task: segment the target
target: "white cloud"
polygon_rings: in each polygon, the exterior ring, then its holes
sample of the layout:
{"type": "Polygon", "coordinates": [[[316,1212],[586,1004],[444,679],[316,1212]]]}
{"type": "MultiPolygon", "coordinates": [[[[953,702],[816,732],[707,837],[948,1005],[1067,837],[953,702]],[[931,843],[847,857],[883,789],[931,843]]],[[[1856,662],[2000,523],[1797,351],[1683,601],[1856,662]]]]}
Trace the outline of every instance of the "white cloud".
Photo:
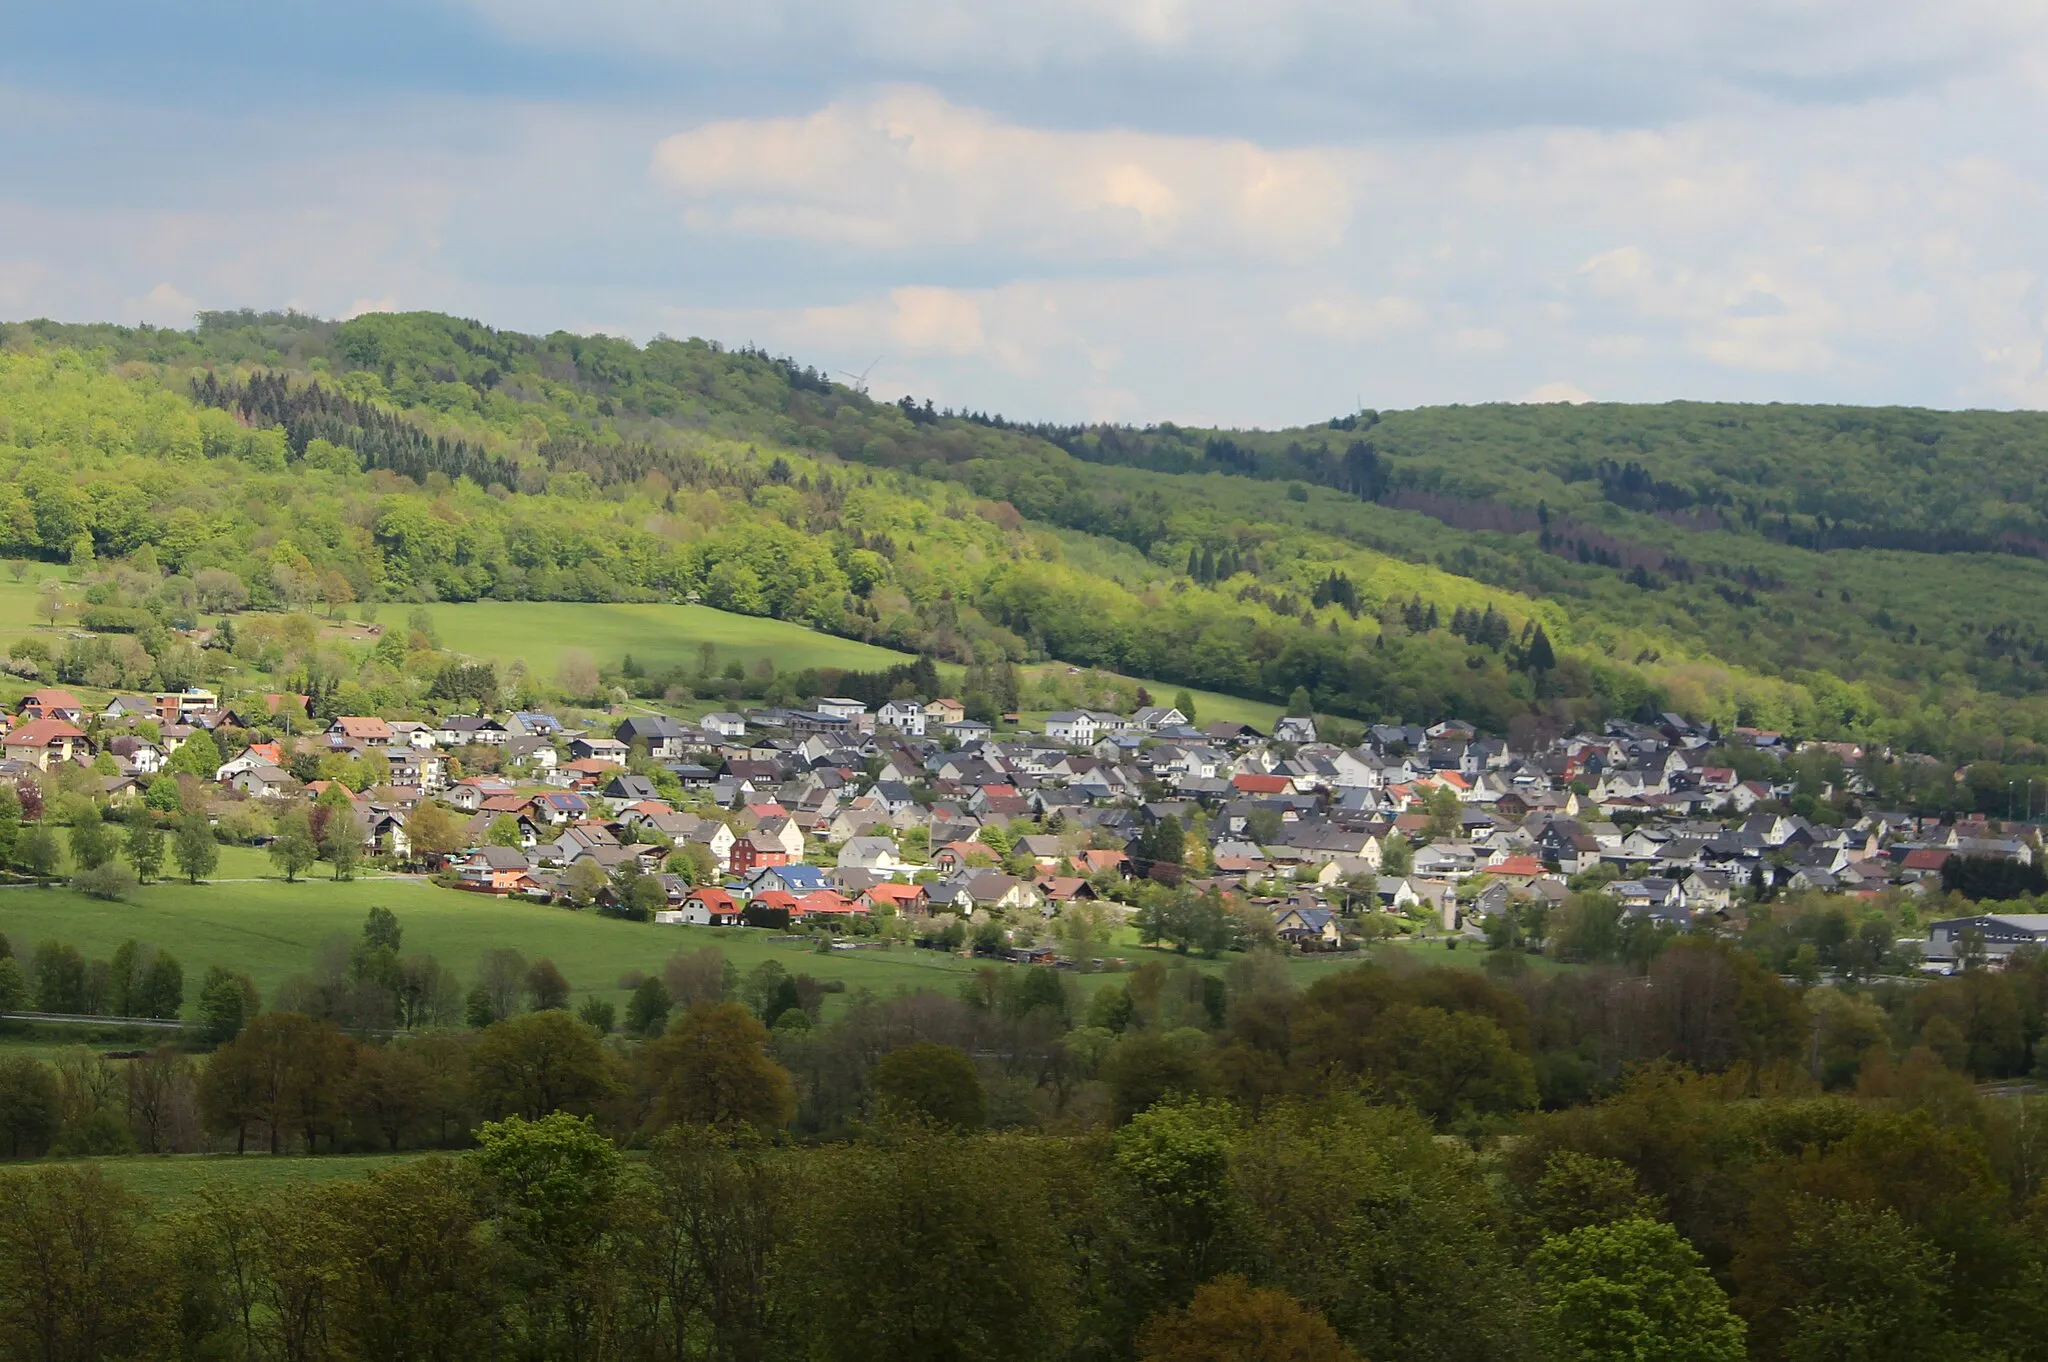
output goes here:
{"type": "Polygon", "coordinates": [[[2024,69],[2042,59],[2048,12],[2025,0],[1666,0],[1649,12],[1639,0],[1104,0],[1046,0],[1014,5],[964,5],[955,0],[753,0],[742,6],[643,0],[459,0],[513,40],[541,50],[595,52],[674,64],[710,78],[762,64],[781,74],[828,72],[840,80],[956,80],[955,93],[992,81],[1022,81],[1055,98],[1080,73],[1097,80],[1084,93],[1096,101],[1128,93],[1136,107],[1163,113],[1162,88],[1197,98],[1261,92],[1248,108],[1296,103],[1369,109],[1412,125],[1500,126],[1521,121],[1606,123],[1695,113],[1756,96],[1850,105],[1996,69],[2024,69]]]}
{"type": "Polygon", "coordinates": [[[1441,344],[1453,353],[1470,355],[1492,353],[1506,350],[1511,342],[1505,331],[1492,327],[1464,327],[1456,330],[1441,338],[1441,344]]]}
{"type": "Polygon", "coordinates": [[[1538,385],[1514,399],[1517,403],[1532,404],[1582,404],[1591,402],[1595,399],[1582,388],[1567,382],[1550,382],[1538,385]]]}
{"type": "Polygon", "coordinates": [[[1371,339],[1418,325],[1426,316],[1425,310],[1412,300],[1396,296],[1365,298],[1342,294],[1311,299],[1296,306],[1287,315],[1288,324],[1296,330],[1351,341],[1371,339]]]}
{"type": "MultiPolygon", "coordinates": [[[[1027,417],[1276,423],[1371,407],[1593,391],[1604,401],[1704,397],[2048,406],[2048,162],[2032,132],[2048,114],[2038,6],[1867,0],[1843,23],[1847,0],[1673,0],[1650,22],[1620,0],[1274,0],[1061,0],[1007,8],[905,0],[818,4],[541,6],[489,6],[536,48],[520,60],[544,69],[550,45],[633,46],[683,93],[644,85],[581,105],[440,94],[298,110],[230,165],[205,158],[233,121],[198,108],[173,126],[118,102],[42,115],[61,147],[27,168],[17,147],[0,148],[0,315],[177,319],[192,307],[295,305],[332,315],[394,305],[443,308],[511,327],[709,335],[859,372],[879,356],[874,389],[1027,417]]],[[[0,114],[42,109],[0,87],[0,114]]]]}
{"type": "Polygon", "coordinates": [[[861,248],[986,247],[1063,260],[1226,254],[1299,259],[1338,244],[1349,216],[1349,188],[1338,158],[1313,150],[1271,151],[1244,140],[1177,137],[1115,131],[1070,132],[1020,126],[949,102],[928,89],[902,86],[863,100],[833,103],[807,116],[713,122],[664,138],[654,150],[651,169],[656,180],[686,196],[688,225],[703,230],[799,238],[861,248]]]}
{"type": "Polygon", "coordinates": [[[199,307],[195,300],[168,282],[158,282],[141,297],[125,300],[119,320],[125,322],[139,322],[163,327],[182,328],[192,325],[199,307]]]}

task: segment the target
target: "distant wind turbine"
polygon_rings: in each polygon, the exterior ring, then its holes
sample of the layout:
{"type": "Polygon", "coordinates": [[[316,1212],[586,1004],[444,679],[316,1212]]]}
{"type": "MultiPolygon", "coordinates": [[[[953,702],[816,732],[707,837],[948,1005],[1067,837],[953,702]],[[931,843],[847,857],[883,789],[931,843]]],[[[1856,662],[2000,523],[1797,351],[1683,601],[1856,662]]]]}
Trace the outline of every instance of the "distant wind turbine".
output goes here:
{"type": "Polygon", "coordinates": [[[868,391],[867,384],[867,377],[881,361],[882,356],[878,356],[865,369],[858,374],[843,370],[837,370],[841,375],[851,380],[855,390],[859,395],[866,396],[868,391]]]}

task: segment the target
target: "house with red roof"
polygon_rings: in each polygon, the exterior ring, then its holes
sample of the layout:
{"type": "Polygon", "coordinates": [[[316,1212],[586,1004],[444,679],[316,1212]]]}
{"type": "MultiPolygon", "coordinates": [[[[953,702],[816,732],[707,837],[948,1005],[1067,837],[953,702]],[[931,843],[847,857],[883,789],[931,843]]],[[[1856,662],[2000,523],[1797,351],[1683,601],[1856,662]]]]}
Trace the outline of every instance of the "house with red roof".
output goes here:
{"type": "Polygon", "coordinates": [[[932,865],[942,873],[950,874],[970,866],[972,859],[986,858],[988,864],[995,864],[996,858],[993,849],[985,843],[975,840],[960,840],[947,843],[936,850],[931,857],[932,865]]]}
{"type": "Polygon", "coordinates": [[[1905,877],[1916,880],[1939,877],[1946,863],[1955,853],[1947,848],[1937,847],[1921,847],[1907,851],[1900,863],[1900,868],[1905,877]]]}
{"type": "Polygon", "coordinates": [[[850,902],[833,890],[826,889],[808,893],[797,899],[791,910],[792,921],[819,919],[833,920],[868,915],[869,909],[858,902],[850,902]]]}
{"type": "Polygon", "coordinates": [[[922,915],[929,910],[929,894],[923,885],[883,882],[871,886],[857,896],[857,900],[871,910],[886,908],[906,916],[922,915]]]}
{"type": "Polygon", "coordinates": [[[1245,772],[1232,777],[1231,786],[1238,794],[1252,797],[1269,796],[1280,796],[1295,793],[1295,787],[1292,779],[1285,776],[1245,772]]]}
{"type": "Polygon", "coordinates": [[[1124,849],[1090,849],[1076,853],[1069,858],[1077,871],[1088,876],[1106,872],[1124,875],[1128,873],[1130,862],[1128,854],[1124,849]]]}
{"type": "Polygon", "coordinates": [[[342,716],[336,718],[326,732],[331,746],[352,745],[366,747],[390,747],[394,740],[394,731],[384,718],[373,716],[342,716]]]}
{"type": "Polygon", "coordinates": [[[719,926],[741,925],[743,909],[730,893],[721,888],[709,886],[701,886],[690,891],[672,920],[690,925],[719,926]]]}
{"type": "Polygon", "coordinates": [[[26,719],[58,718],[74,724],[83,722],[83,704],[74,693],[62,688],[39,688],[24,696],[17,710],[26,719]]]}
{"type": "Polygon", "coordinates": [[[1037,880],[1037,886],[1048,902],[1057,905],[1096,900],[1099,896],[1089,881],[1077,876],[1063,876],[1046,873],[1037,880]]]}
{"type": "Polygon", "coordinates": [[[5,759],[22,762],[45,772],[53,765],[71,761],[76,757],[91,755],[91,745],[84,732],[72,722],[56,717],[40,717],[9,731],[4,740],[5,759]]]}
{"type": "Polygon", "coordinates": [[[1526,885],[1547,873],[1543,863],[1534,856],[1524,854],[1509,856],[1484,868],[1484,873],[1503,880],[1526,885]]]}

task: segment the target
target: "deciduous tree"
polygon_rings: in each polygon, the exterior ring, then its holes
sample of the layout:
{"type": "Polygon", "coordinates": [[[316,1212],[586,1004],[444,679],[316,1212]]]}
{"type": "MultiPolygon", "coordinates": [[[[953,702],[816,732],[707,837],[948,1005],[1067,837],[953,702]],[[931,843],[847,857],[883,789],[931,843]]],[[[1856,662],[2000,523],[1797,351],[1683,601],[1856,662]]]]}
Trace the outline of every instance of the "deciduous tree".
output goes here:
{"type": "Polygon", "coordinates": [[[499,1021],[486,1028],[471,1051],[470,1068],[477,1099],[486,1112],[535,1120],[554,1112],[585,1115],[611,1094],[615,1085],[605,1053],[588,1027],[563,1010],[549,1010],[499,1021]]]}
{"type": "Polygon", "coordinates": [[[921,1041],[888,1053],[875,1066],[870,1076],[879,1099],[908,1115],[927,1120],[941,1128],[966,1131],[982,1128],[986,1120],[986,1096],[972,1059],[960,1048],[921,1041]]]}
{"type": "Polygon", "coordinates": [[[793,1086],[789,1074],[767,1056],[768,1030],[743,1007],[735,1003],[696,1006],[676,1020],[663,1035],[644,1046],[637,1060],[637,1081],[650,1098],[657,1123],[722,1126],[749,1125],[770,1128],[785,1124],[794,1112],[793,1086]]]}
{"type": "Polygon", "coordinates": [[[1281,1290],[1253,1288],[1241,1276],[1225,1275],[1197,1289],[1187,1307],[1157,1315],[1144,1329],[1139,1339],[1138,1362],[1339,1362],[1357,1362],[1358,1354],[1344,1344],[1329,1323],[1281,1290]]]}

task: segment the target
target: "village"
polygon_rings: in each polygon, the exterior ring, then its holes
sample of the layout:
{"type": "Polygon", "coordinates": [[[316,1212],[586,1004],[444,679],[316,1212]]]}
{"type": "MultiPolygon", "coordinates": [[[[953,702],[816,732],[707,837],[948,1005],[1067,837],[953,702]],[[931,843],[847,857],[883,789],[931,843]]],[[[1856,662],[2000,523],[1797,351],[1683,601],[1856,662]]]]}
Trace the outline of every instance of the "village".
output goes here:
{"type": "MultiPolygon", "coordinates": [[[[221,756],[204,797],[210,821],[231,829],[238,810],[345,797],[366,856],[431,872],[464,891],[564,903],[679,925],[829,928],[852,944],[887,923],[927,944],[1069,965],[1061,921],[1082,904],[1099,928],[1127,920],[1148,891],[1202,896],[1223,909],[1227,940],[1265,939],[1303,951],[1343,951],[1395,934],[1482,942],[1505,924],[1538,924],[1575,889],[1606,893],[1625,917],[1675,931],[1736,929],[1752,900],[1790,890],[1866,897],[1938,884],[1954,856],[2033,864],[2039,837],[1977,817],[1946,823],[1877,811],[1835,827],[1787,811],[1791,788],[1708,762],[1731,744],[1769,754],[1823,749],[1852,773],[1862,749],[1740,729],[1721,736],[1672,713],[1519,749],[1453,718],[1424,727],[1376,725],[1350,747],[1320,741],[1313,717],[1283,717],[1269,734],[1229,721],[1197,726],[1173,706],[1051,712],[1038,732],[1000,732],[953,701],[818,699],[811,708],[710,712],[692,721],[641,712],[574,724],[542,712],[404,719],[344,714],[323,728],[307,719],[304,697],[270,694],[227,703],[206,689],[115,697],[91,710],[69,690],[44,687],[24,696],[5,736],[0,780],[44,779],[66,767],[91,767],[108,806],[142,800],[196,734],[221,756]],[[339,760],[362,789],[332,778],[339,760]]],[[[2025,914],[1936,921],[1913,943],[1930,968],[1951,967],[1966,948],[1995,956],[2048,938],[2048,918],[2025,914]]]]}

